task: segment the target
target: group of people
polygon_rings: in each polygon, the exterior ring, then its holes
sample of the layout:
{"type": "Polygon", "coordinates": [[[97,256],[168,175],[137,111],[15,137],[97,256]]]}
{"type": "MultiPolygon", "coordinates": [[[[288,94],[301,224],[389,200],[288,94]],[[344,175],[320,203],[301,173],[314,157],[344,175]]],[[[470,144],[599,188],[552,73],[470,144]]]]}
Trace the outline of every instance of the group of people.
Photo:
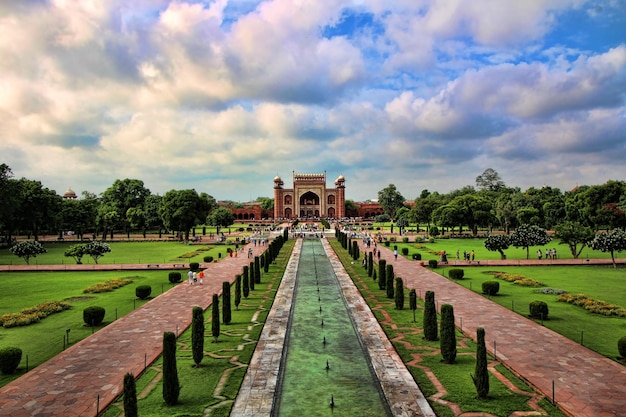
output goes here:
{"type": "MultiPolygon", "coordinates": [[[[475,260],[475,251],[473,250],[469,251],[471,252],[465,251],[463,251],[463,260],[466,261],[470,262],[475,260]]],[[[460,252],[457,248],[456,255],[456,259],[459,260],[460,258],[460,252]]]]}
{"type": "Polygon", "coordinates": [[[189,269],[188,276],[188,281],[189,285],[193,285],[197,283],[201,285],[203,284],[204,275],[204,271],[200,271],[198,272],[190,270],[189,269]]]}
{"type": "MultiPolygon", "coordinates": [[[[548,260],[552,260],[557,259],[557,253],[555,248],[551,248],[553,249],[545,249],[545,259],[548,260]]],[[[543,254],[541,249],[538,249],[537,252],[538,260],[541,260],[543,254]]]]}

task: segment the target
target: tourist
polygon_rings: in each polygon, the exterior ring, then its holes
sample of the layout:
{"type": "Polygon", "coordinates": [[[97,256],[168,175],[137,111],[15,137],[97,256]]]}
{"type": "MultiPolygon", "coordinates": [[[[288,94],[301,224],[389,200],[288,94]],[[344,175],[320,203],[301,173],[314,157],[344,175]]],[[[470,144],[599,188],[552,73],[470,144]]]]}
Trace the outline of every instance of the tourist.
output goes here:
{"type": "Polygon", "coordinates": [[[200,285],[203,285],[204,271],[200,271],[198,275],[200,281],[200,285]]]}
{"type": "Polygon", "coordinates": [[[188,283],[191,285],[193,285],[194,274],[192,270],[189,270],[188,275],[188,283]]]}
{"type": "Polygon", "coordinates": [[[541,260],[542,258],[542,253],[541,249],[538,249],[537,252],[538,260],[541,260]]]}
{"type": "Polygon", "coordinates": [[[396,249],[394,249],[394,256],[395,260],[397,260],[398,254],[398,250],[396,249]]]}

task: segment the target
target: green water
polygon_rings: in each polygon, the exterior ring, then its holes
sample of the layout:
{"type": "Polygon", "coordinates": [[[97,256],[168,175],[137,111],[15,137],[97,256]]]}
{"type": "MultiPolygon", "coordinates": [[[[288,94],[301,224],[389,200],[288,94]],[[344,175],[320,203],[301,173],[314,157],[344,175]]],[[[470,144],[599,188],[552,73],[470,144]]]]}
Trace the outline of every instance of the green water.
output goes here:
{"type": "Polygon", "coordinates": [[[282,369],[278,409],[274,414],[281,417],[302,416],[341,416],[378,417],[390,415],[379,391],[378,383],[368,364],[368,360],[349,317],[336,276],[320,242],[316,240],[305,240],[300,257],[294,300],[292,317],[288,336],[286,361],[282,369]],[[330,407],[331,395],[334,399],[335,407],[330,407]]]}

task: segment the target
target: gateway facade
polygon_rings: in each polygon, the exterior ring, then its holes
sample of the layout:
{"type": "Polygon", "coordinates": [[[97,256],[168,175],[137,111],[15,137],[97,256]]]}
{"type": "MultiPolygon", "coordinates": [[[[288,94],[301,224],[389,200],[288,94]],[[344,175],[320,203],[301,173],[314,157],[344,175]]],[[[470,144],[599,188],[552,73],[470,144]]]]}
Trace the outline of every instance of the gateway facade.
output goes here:
{"type": "Polygon", "coordinates": [[[300,218],[345,218],[345,178],[341,175],[334,181],[335,188],[326,188],[326,171],[322,174],[303,174],[293,171],[293,188],[289,189],[283,188],[284,183],[279,175],[274,178],[274,219],[283,218],[287,219],[300,218]]]}

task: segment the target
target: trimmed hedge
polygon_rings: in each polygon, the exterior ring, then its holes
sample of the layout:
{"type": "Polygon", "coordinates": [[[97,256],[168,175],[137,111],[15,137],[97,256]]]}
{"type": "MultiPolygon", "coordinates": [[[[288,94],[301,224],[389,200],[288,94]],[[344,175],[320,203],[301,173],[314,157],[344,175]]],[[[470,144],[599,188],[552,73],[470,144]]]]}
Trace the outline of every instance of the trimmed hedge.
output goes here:
{"type": "Polygon", "coordinates": [[[207,263],[212,263],[214,259],[214,257],[212,256],[205,256],[203,259],[204,262],[207,263]]]}
{"type": "Polygon", "coordinates": [[[618,351],[620,355],[622,358],[626,358],[626,336],[624,336],[618,340],[618,351]]]}
{"type": "Polygon", "coordinates": [[[549,311],[547,303],[540,301],[536,300],[531,302],[529,306],[530,314],[530,318],[536,318],[547,319],[549,311]]]}
{"type": "Polygon", "coordinates": [[[150,297],[152,289],[150,285],[141,285],[137,287],[136,288],[135,293],[137,298],[144,300],[150,297]]]}
{"type": "Polygon", "coordinates": [[[199,263],[197,262],[193,262],[189,264],[190,269],[195,272],[199,270],[199,263]]]}
{"type": "Polygon", "coordinates": [[[101,324],[104,319],[105,313],[105,308],[98,306],[91,306],[83,309],[83,318],[84,322],[88,325],[93,325],[95,326],[101,324]]]}
{"type": "Polygon", "coordinates": [[[499,292],[499,288],[500,288],[499,282],[495,281],[486,281],[482,283],[482,293],[488,295],[492,296],[497,294],[499,292]]]}
{"type": "Polygon", "coordinates": [[[438,264],[438,262],[439,261],[435,260],[432,259],[428,261],[429,267],[435,269],[433,268],[437,268],[438,264]]]}
{"type": "Polygon", "coordinates": [[[15,347],[7,347],[0,350],[0,371],[4,374],[12,374],[18,367],[22,357],[22,349],[15,347]]]}
{"type": "Polygon", "coordinates": [[[170,283],[177,283],[181,282],[182,278],[182,276],[180,272],[169,272],[168,278],[170,283]]]}
{"type": "Polygon", "coordinates": [[[412,259],[415,260],[421,260],[422,258],[421,254],[419,253],[416,253],[412,254],[412,259]]]}
{"type": "Polygon", "coordinates": [[[449,275],[451,279],[459,280],[464,278],[464,270],[462,269],[450,269],[449,271],[449,275]]]}
{"type": "Polygon", "coordinates": [[[401,251],[402,255],[407,256],[409,251],[410,250],[406,247],[402,247],[404,248],[401,248],[401,251]]]}

